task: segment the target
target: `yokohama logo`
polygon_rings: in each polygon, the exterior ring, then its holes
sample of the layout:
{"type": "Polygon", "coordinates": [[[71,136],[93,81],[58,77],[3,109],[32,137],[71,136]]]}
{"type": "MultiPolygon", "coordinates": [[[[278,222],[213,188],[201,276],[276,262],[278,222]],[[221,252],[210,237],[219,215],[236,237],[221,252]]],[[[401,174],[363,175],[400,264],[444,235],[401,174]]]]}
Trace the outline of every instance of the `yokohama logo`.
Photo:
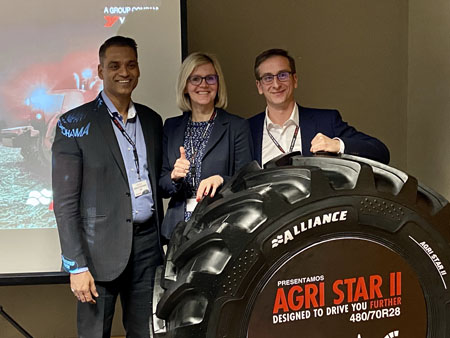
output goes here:
{"type": "Polygon", "coordinates": [[[344,211],[339,211],[327,213],[322,215],[313,217],[299,223],[286,230],[282,233],[276,236],[272,241],[272,249],[277,247],[282,244],[286,244],[300,234],[304,232],[319,226],[331,223],[339,222],[347,220],[347,216],[348,210],[342,210],[344,211]]]}

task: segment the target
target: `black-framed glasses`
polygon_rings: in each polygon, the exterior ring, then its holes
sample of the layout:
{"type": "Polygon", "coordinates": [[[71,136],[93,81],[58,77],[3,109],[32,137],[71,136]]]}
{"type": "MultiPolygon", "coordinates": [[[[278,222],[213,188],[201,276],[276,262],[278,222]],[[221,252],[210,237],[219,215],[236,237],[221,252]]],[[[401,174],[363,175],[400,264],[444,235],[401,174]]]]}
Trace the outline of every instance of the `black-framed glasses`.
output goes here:
{"type": "Polygon", "coordinates": [[[212,85],[217,84],[218,79],[218,75],[214,74],[210,74],[203,77],[198,75],[195,75],[188,77],[188,81],[193,85],[197,86],[201,84],[204,79],[208,85],[212,85]]]}
{"type": "Polygon", "coordinates": [[[293,72],[286,71],[282,71],[275,75],[273,74],[265,74],[258,79],[263,83],[263,84],[268,85],[273,83],[275,77],[277,77],[278,81],[283,82],[284,82],[288,81],[290,76],[292,73],[293,72]]]}

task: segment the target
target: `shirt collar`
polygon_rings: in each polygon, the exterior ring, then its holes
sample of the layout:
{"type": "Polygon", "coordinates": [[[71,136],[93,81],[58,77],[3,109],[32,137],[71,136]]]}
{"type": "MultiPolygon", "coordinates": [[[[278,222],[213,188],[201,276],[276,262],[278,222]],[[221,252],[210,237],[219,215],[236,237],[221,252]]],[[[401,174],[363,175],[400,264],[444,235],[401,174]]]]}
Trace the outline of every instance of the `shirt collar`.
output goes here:
{"type": "MultiPolygon", "coordinates": [[[[298,106],[299,105],[295,104],[292,112],[289,118],[281,127],[285,127],[291,124],[296,125],[294,126],[299,126],[299,117],[298,106]]],[[[268,107],[266,107],[265,114],[265,116],[267,124],[267,128],[272,129],[270,128],[274,128],[277,124],[271,121],[271,120],[268,113],[268,107]]]]}
{"type": "MultiPolygon", "coordinates": [[[[106,105],[108,109],[108,111],[111,116],[116,115],[113,113],[117,113],[122,122],[122,118],[117,109],[104,91],[101,91],[101,96],[106,105]]],[[[136,115],[136,110],[133,102],[131,100],[128,109],[128,115],[127,120],[129,120],[133,119],[136,115]]]]}

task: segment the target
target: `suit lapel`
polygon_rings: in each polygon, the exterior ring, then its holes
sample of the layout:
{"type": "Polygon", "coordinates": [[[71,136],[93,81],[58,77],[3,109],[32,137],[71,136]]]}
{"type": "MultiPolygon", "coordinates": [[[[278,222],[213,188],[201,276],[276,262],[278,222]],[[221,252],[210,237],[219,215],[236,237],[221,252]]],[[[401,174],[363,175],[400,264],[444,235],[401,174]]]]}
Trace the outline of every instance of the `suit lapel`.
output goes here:
{"type": "Polygon", "coordinates": [[[155,165],[150,165],[156,163],[155,134],[153,131],[153,127],[148,115],[141,112],[137,106],[135,105],[137,113],[141,126],[145,142],[146,147],[147,161],[147,166],[149,171],[152,188],[153,192],[157,187],[157,179],[155,169],[155,165]]]}
{"type": "Polygon", "coordinates": [[[313,138],[316,134],[317,126],[315,121],[312,115],[302,107],[298,105],[301,135],[302,143],[302,156],[310,156],[312,155],[310,151],[311,146],[311,142],[313,138]]]}
{"type": "Polygon", "coordinates": [[[255,134],[254,141],[254,151],[256,159],[261,166],[262,162],[262,149],[263,135],[265,116],[265,112],[264,112],[259,115],[257,122],[256,120],[257,127],[253,129],[255,134]]]}
{"type": "Polygon", "coordinates": [[[113,128],[106,106],[103,101],[99,95],[96,100],[96,106],[94,109],[97,115],[96,123],[97,121],[99,128],[102,132],[106,143],[111,151],[114,159],[119,168],[124,179],[128,182],[125,167],[120,149],[113,128]]]}
{"type": "Polygon", "coordinates": [[[217,115],[214,123],[213,130],[212,130],[203,155],[202,159],[204,159],[208,153],[212,150],[217,143],[218,143],[225,133],[227,129],[227,126],[229,122],[225,114],[222,110],[218,109],[217,111],[217,115]]]}
{"type": "Polygon", "coordinates": [[[184,145],[184,140],[186,128],[189,121],[190,116],[190,112],[183,112],[182,118],[178,120],[178,124],[174,126],[173,130],[171,130],[170,136],[169,143],[167,148],[170,149],[171,153],[168,159],[172,159],[174,161],[180,157],[179,147],[184,145]]]}

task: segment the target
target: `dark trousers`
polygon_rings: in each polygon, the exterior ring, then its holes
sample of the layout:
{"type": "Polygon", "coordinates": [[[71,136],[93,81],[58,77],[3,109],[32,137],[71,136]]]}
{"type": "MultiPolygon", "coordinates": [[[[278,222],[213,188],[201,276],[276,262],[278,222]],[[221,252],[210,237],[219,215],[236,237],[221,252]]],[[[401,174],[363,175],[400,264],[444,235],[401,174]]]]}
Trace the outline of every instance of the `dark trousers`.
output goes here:
{"type": "Polygon", "coordinates": [[[151,222],[141,225],[135,225],[132,250],[127,266],[121,275],[115,280],[108,282],[95,282],[99,296],[96,300],[96,304],[91,304],[78,302],[77,311],[77,320],[78,334],[80,338],[111,338],[111,329],[117,297],[120,296],[123,313],[123,322],[127,338],[149,338],[152,320],[152,298],[154,277],[156,267],[162,264],[162,255],[160,250],[156,225],[151,222]]]}

